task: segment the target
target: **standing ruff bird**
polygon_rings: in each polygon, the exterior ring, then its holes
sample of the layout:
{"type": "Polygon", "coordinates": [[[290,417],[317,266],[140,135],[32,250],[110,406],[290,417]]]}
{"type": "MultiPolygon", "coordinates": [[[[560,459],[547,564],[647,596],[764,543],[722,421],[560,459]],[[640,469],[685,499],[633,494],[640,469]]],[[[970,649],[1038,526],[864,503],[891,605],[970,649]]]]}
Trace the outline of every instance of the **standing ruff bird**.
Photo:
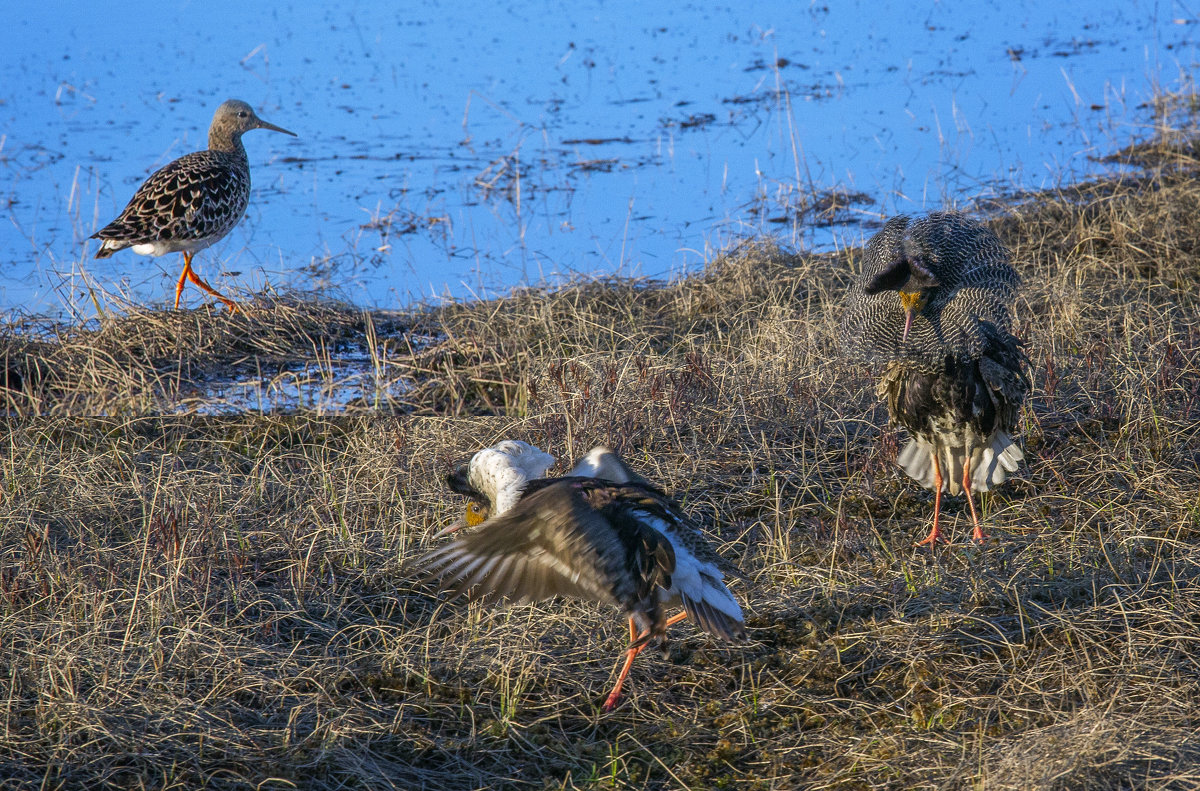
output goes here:
{"type": "Polygon", "coordinates": [[[181,294],[187,279],[219,299],[231,310],[236,310],[235,303],[217,292],[195,273],[191,265],[194,254],[223,238],[241,220],[249,201],[251,183],[247,155],[240,138],[245,132],[255,129],[267,129],[294,136],[293,132],[263,121],[246,102],[230,99],[218,107],[209,130],[209,148],[178,158],[156,172],[144,182],[118,217],[91,237],[103,240],[95,256],[98,260],[130,246],[138,254],[156,256],[182,251],[185,265],[176,285],[174,307],[178,309],[181,294]]]}
{"type": "Polygon", "coordinates": [[[429,579],[439,578],[447,589],[474,599],[542,600],[558,594],[618,606],[629,617],[630,643],[615,685],[603,704],[606,712],[615,707],[634,658],[650,643],[666,646],[666,628],[689,616],[706,632],[729,641],[747,638],[741,608],[724,583],[720,559],[693,524],[663,492],[632,473],[610,449],[596,447],[566,477],[542,478],[555,458],[521,441],[507,441],[479,452],[446,479],[451,490],[470,497],[465,520],[439,533],[448,535],[463,526],[483,525],[420,559],[429,579]],[[668,619],[664,609],[680,602],[684,611],[668,619]]]}
{"type": "Polygon", "coordinates": [[[934,212],[922,218],[894,217],[869,241],[863,258],[861,275],[851,287],[841,328],[842,347],[849,355],[885,367],[876,392],[886,404],[891,422],[906,428],[912,437],[898,455],[898,463],[910,477],[935,492],[932,531],[917,546],[944,540],[939,525],[942,492],[966,495],[977,541],[985,540],[971,492],[986,491],[1003,483],[1025,457],[1011,437],[1030,384],[1021,341],[1011,334],[1011,308],[1020,280],[1001,241],[991,230],[958,212],[934,212]]]}

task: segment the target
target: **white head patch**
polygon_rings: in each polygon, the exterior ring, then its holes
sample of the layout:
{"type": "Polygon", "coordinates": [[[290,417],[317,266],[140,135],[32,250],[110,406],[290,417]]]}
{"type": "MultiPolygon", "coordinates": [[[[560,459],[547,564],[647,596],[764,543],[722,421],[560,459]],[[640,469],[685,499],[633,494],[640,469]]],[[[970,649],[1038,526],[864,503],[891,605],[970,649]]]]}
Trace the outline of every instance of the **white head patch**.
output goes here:
{"type": "Polygon", "coordinates": [[[555,457],[527,443],[517,440],[505,440],[492,447],[477,452],[468,464],[468,483],[483,493],[492,503],[494,516],[504,513],[516,503],[528,481],[544,477],[549,468],[555,463],[555,457]]]}

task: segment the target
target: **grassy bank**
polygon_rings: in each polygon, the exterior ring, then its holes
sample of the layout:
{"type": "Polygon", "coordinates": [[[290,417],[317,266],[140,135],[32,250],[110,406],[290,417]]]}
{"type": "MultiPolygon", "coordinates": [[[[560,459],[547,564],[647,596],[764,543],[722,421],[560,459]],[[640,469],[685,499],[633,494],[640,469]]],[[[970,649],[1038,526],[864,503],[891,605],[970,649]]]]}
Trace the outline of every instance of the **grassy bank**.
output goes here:
{"type": "Polygon", "coordinates": [[[671,284],[606,281],[384,316],[300,300],[261,299],[233,318],[205,310],[105,317],[94,326],[10,325],[0,341],[23,386],[6,391],[10,410],[44,416],[7,422],[0,458],[0,788],[739,788],[1193,788],[1200,780],[1200,551],[1200,256],[1200,188],[1190,143],[1169,138],[1125,152],[1136,173],[984,206],[1026,280],[1017,312],[1036,383],[1021,420],[1030,468],[982,503],[993,544],[973,548],[961,501],[947,507],[954,546],[933,553],[910,546],[925,533],[933,498],[895,473],[900,434],[885,427],[869,370],[844,365],[834,350],[839,301],[860,251],[808,257],[752,241],[713,260],[702,274],[671,284]],[[528,439],[567,460],[599,441],[617,446],[640,472],[670,488],[751,580],[735,586],[748,611],[749,646],[720,647],[681,623],[669,661],[648,654],[636,662],[625,704],[607,717],[597,712],[627,634],[616,613],[564,601],[491,610],[450,605],[409,582],[402,568],[463,505],[441,488],[440,475],[469,452],[506,437],[528,439]],[[333,418],[312,414],[202,418],[158,414],[204,407],[205,382],[241,369],[275,377],[306,363],[316,372],[342,349],[360,348],[385,385],[347,405],[372,414],[333,418]]]}

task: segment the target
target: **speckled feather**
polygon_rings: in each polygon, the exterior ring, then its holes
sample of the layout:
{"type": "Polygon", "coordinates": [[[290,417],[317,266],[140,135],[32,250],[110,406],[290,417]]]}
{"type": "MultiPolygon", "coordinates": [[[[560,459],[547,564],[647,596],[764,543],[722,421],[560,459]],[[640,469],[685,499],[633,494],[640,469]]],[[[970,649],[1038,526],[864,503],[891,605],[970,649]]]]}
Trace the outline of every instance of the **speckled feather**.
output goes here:
{"type": "Polygon", "coordinates": [[[153,174],[143,183],[118,217],[91,237],[103,240],[95,257],[105,258],[122,249],[134,247],[136,252],[155,256],[175,252],[194,253],[215,243],[235,227],[245,213],[250,196],[251,182],[248,161],[240,136],[253,129],[267,129],[295,136],[292,132],[263,121],[246,102],[231,99],[218,106],[209,129],[207,150],[191,153],[173,161],[153,174]]]}
{"type": "Polygon", "coordinates": [[[891,422],[904,427],[915,438],[901,451],[898,461],[908,474],[929,489],[935,486],[932,457],[937,456],[943,475],[942,490],[959,494],[965,464],[971,463],[971,489],[984,492],[1004,481],[1024,457],[1009,435],[1016,427],[1019,410],[1030,386],[1020,340],[1011,334],[1011,308],[1020,280],[1000,239],[986,227],[958,212],[935,212],[915,220],[903,216],[891,219],[868,243],[861,274],[851,288],[841,326],[842,349],[851,357],[886,364],[877,393],[887,406],[891,422]],[[935,277],[938,285],[925,288],[925,306],[914,318],[907,340],[902,340],[906,312],[895,287],[867,295],[867,284],[902,258],[915,259],[935,277]]]}
{"type": "Polygon", "coordinates": [[[119,216],[93,236],[105,240],[96,257],[103,258],[129,246],[157,243],[160,247],[159,254],[188,250],[194,252],[206,247],[223,237],[240,221],[248,205],[251,185],[249,169],[244,150],[230,151],[205,150],[189,154],[176,160],[154,173],[138,190],[119,216]]]}
{"type": "Polygon", "coordinates": [[[934,212],[914,220],[904,215],[893,218],[869,240],[863,259],[861,273],[849,289],[839,334],[844,352],[850,357],[871,362],[903,360],[940,366],[944,357],[978,358],[994,334],[1011,332],[1011,306],[1021,281],[1001,240],[989,229],[959,212],[934,212]],[[914,320],[906,342],[901,342],[905,313],[895,291],[865,294],[866,284],[895,260],[903,255],[919,255],[941,282],[914,320]]]}

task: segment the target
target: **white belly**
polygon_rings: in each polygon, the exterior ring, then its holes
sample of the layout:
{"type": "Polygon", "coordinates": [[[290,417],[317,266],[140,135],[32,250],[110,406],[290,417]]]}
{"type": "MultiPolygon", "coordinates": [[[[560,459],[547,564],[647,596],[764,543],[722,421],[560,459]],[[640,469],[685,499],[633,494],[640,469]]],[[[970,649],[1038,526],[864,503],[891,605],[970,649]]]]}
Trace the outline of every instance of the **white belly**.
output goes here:
{"type": "Polygon", "coordinates": [[[150,256],[160,256],[171,253],[180,252],[190,252],[195,253],[208,247],[217,240],[213,238],[205,239],[177,240],[163,240],[132,245],[131,249],[137,254],[150,256]]]}

